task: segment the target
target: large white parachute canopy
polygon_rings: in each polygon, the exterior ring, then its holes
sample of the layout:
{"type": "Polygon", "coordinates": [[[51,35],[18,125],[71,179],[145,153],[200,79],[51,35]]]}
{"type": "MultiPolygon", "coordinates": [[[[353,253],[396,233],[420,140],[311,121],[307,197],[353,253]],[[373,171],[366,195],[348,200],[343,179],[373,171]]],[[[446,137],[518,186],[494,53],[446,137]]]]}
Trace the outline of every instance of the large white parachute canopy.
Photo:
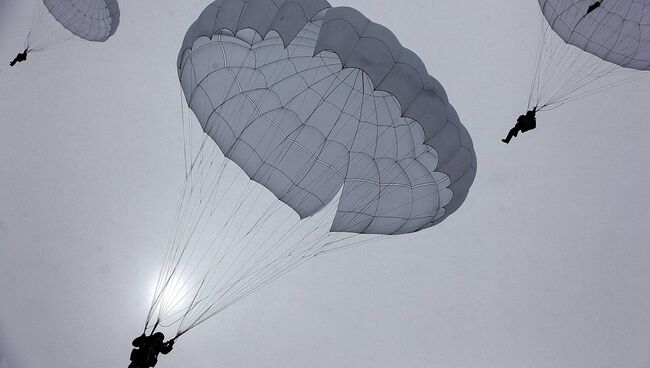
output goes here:
{"type": "Polygon", "coordinates": [[[402,46],[387,28],[371,22],[353,8],[332,8],[324,1],[294,1],[279,6],[271,0],[259,1],[217,1],[208,7],[187,34],[178,62],[180,80],[187,102],[206,132],[219,146],[226,156],[234,161],[254,180],[265,186],[302,217],[313,215],[331,201],[344,185],[332,231],[391,234],[417,231],[441,221],[461,205],[474,178],[475,158],[470,138],[438,81],[429,75],[420,59],[402,46]]]}
{"type": "MultiPolygon", "coordinates": [[[[195,218],[175,226],[147,322],[149,327],[179,322],[178,333],[182,333],[308,259],[325,252],[345,233],[351,237],[366,234],[390,235],[416,232],[439,223],[461,206],[476,175],[476,158],[471,139],[438,81],[429,75],[422,61],[412,52],[402,46],[392,32],[349,7],[331,7],[325,0],[217,0],[208,6],[187,32],[177,60],[178,73],[184,97],[206,135],[199,152],[215,143],[225,163],[220,164],[201,154],[191,160],[186,191],[179,212],[180,219],[195,218]],[[271,210],[261,211],[257,220],[226,219],[215,239],[194,239],[197,229],[215,228],[191,213],[217,213],[229,199],[239,196],[233,186],[219,197],[218,208],[209,205],[216,190],[208,183],[228,181],[225,167],[231,162],[261,190],[256,196],[272,196],[271,210]],[[211,254],[210,247],[219,247],[214,256],[187,262],[188,254],[211,254]],[[282,230],[275,211],[285,211],[291,225],[282,230]],[[218,167],[215,177],[205,177],[208,167],[218,167]],[[198,191],[207,195],[186,206],[198,191]],[[238,235],[223,235],[234,227],[242,228],[238,235]],[[199,268],[206,262],[205,272],[182,272],[199,268]],[[267,234],[257,229],[272,222],[267,234]],[[198,252],[201,243],[213,244],[198,252]],[[191,210],[206,205],[206,210],[191,210]]],[[[249,219],[257,211],[241,209],[249,206],[234,200],[234,211],[249,219]]],[[[243,191],[243,201],[255,196],[243,191]]],[[[256,198],[251,205],[263,202],[256,198]]]]}
{"type": "Polygon", "coordinates": [[[543,28],[536,70],[530,95],[529,107],[538,106],[543,109],[552,109],[574,99],[592,94],[601,90],[639,78],[641,74],[633,71],[650,69],[650,0],[538,0],[544,19],[543,28]]]}

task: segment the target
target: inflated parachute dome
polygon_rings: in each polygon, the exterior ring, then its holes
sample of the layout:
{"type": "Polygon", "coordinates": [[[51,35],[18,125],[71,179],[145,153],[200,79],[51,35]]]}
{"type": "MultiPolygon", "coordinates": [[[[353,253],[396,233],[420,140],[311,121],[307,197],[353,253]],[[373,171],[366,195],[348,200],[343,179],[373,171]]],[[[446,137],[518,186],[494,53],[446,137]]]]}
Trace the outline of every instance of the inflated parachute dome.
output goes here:
{"type": "Polygon", "coordinates": [[[120,12],[117,0],[43,0],[44,5],[50,13],[62,26],[73,34],[85,40],[92,41],[101,42],[105,41],[115,33],[119,24],[120,12]]]}
{"type": "Polygon", "coordinates": [[[471,139],[439,82],[428,74],[422,61],[411,51],[403,47],[389,29],[370,21],[358,11],[347,7],[331,7],[325,0],[217,0],[208,6],[187,32],[178,57],[178,73],[186,100],[205,131],[227,157],[241,167],[251,179],[263,185],[303,218],[313,215],[342,192],[330,231],[339,232],[393,234],[414,232],[441,222],[462,204],[475,177],[476,158],[471,139]]]}
{"type": "Polygon", "coordinates": [[[538,0],[543,14],[552,29],[567,43],[575,46],[614,64],[633,69],[646,70],[650,69],[650,0],[603,0],[588,14],[589,7],[594,5],[596,1],[576,0],[538,0]]]}

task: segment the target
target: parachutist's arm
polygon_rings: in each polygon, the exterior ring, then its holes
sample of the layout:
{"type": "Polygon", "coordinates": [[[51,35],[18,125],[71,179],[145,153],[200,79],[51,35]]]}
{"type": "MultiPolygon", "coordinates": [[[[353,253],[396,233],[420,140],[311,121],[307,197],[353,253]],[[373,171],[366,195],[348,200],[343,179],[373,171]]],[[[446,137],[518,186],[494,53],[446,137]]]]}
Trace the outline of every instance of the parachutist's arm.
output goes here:
{"type": "Polygon", "coordinates": [[[146,338],[145,334],[143,333],[142,335],[138,337],[133,340],[132,344],[134,347],[138,347],[142,346],[143,343],[146,338]]]}
{"type": "Polygon", "coordinates": [[[160,351],[163,354],[168,354],[172,349],[175,341],[171,340],[163,344],[160,351]]]}

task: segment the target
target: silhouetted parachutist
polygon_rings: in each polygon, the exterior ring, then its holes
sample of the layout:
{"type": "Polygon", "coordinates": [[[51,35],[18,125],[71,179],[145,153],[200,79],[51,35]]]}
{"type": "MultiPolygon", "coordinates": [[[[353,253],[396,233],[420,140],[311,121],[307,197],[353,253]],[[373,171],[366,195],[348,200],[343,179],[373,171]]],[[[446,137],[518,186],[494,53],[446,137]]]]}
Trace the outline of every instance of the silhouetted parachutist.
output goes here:
{"type": "Polygon", "coordinates": [[[10,62],[10,66],[12,66],[12,67],[17,63],[27,60],[27,55],[30,50],[27,48],[22,52],[17,54],[17,56],[10,62]]]}
{"type": "Polygon", "coordinates": [[[154,367],[157,363],[157,358],[160,353],[167,354],[172,350],[174,343],[174,339],[164,342],[164,334],[160,332],[156,332],[149,336],[146,336],[145,333],[133,340],[132,345],[137,348],[132,350],[130,358],[131,362],[128,368],[147,368],[154,367]]]}
{"type": "Polygon", "coordinates": [[[535,115],[537,111],[537,107],[534,107],[533,110],[529,110],[525,115],[521,115],[518,117],[516,125],[510,130],[506,138],[501,140],[506,144],[509,143],[512,138],[517,136],[519,132],[526,132],[536,128],[536,119],[535,115]]]}

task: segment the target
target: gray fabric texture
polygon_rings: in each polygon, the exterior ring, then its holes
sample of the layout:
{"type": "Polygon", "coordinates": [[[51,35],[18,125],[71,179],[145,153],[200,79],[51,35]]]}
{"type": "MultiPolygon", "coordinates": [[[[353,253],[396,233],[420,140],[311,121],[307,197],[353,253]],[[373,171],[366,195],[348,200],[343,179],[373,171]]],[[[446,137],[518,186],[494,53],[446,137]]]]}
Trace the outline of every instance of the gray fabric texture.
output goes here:
{"type": "Polygon", "coordinates": [[[588,14],[588,8],[596,2],[592,0],[539,0],[539,4],[546,19],[553,30],[565,41],[605,60],[629,68],[643,70],[650,70],[650,0],[603,0],[600,5],[588,14]]]}
{"type": "Polygon", "coordinates": [[[475,175],[476,159],[470,136],[459,120],[440,83],[430,76],[419,58],[401,45],[389,30],[368,20],[352,8],[331,8],[327,2],[318,0],[218,0],[207,7],[188,31],[178,57],[179,78],[188,103],[206,132],[227,156],[239,165],[251,178],[267,188],[304,218],[318,212],[341,191],[341,196],[331,230],[342,232],[391,234],[414,232],[440,222],[459,207],[466,197],[475,175]]]}
{"type": "Polygon", "coordinates": [[[119,24],[120,12],[117,0],[43,0],[44,4],[55,19],[64,27],[75,35],[85,40],[92,41],[101,42],[105,41],[115,33],[119,24]]]}

